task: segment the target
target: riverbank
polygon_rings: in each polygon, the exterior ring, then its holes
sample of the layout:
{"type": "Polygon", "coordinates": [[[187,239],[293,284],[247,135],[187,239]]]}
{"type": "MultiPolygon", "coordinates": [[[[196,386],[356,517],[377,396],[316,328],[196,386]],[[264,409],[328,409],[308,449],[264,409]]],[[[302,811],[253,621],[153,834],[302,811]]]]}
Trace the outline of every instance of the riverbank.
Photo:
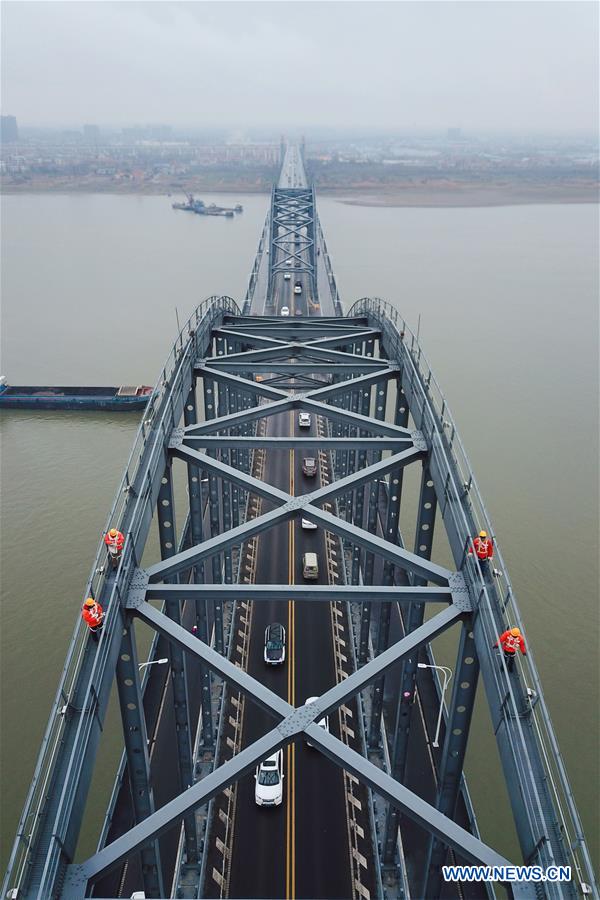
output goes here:
{"type": "MultiPolygon", "coordinates": [[[[340,187],[317,186],[319,195],[329,197],[347,205],[370,207],[455,208],[525,205],[599,203],[600,196],[597,182],[575,182],[568,183],[504,183],[474,184],[451,182],[433,182],[408,186],[366,184],[358,186],[340,187]]],[[[166,184],[162,182],[117,181],[104,179],[39,178],[19,183],[1,183],[0,195],[31,194],[101,194],[182,197],[188,193],[201,194],[270,194],[270,189],[261,180],[247,181],[242,179],[220,183],[196,181],[180,185],[166,184]]]]}

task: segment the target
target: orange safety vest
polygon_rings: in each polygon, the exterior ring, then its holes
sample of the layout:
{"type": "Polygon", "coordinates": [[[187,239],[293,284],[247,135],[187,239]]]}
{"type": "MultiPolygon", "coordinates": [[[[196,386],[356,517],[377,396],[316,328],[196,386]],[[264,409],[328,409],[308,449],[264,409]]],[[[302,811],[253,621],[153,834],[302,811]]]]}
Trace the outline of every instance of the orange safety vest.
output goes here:
{"type": "Polygon", "coordinates": [[[121,532],[117,532],[117,534],[114,538],[108,533],[106,534],[104,539],[106,544],[109,548],[114,548],[118,551],[122,550],[123,545],[125,540],[124,536],[121,532]]]}
{"type": "Polygon", "coordinates": [[[96,630],[102,623],[104,616],[103,610],[100,604],[96,602],[93,607],[84,606],[82,609],[82,617],[91,630],[96,630]]]}
{"type": "Polygon", "coordinates": [[[484,560],[493,557],[493,541],[489,538],[484,538],[476,537],[473,541],[473,545],[476,553],[479,559],[484,560]]]}
{"type": "Polygon", "coordinates": [[[525,646],[523,638],[521,635],[517,636],[513,636],[510,631],[506,631],[500,636],[499,641],[505,653],[512,655],[514,655],[518,649],[525,655],[525,646]]]}

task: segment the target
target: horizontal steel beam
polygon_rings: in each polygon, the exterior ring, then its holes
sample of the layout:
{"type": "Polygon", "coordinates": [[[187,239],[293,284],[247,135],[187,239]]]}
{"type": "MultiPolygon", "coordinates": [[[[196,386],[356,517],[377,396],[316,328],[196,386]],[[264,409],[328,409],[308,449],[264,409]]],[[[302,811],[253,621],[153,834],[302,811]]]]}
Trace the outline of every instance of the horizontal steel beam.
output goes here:
{"type": "Polygon", "coordinates": [[[452,590],[448,587],[421,587],[401,586],[383,587],[362,585],[358,586],[250,584],[165,584],[163,585],[150,585],[146,588],[145,595],[147,600],[157,600],[171,597],[181,601],[200,595],[206,595],[212,597],[221,597],[225,600],[270,601],[277,600],[325,602],[381,602],[393,600],[402,603],[411,602],[452,603],[452,590]]]}
{"type": "Polygon", "coordinates": [[[333,375],[340,374],[359,374],[369,372],[378,372],[389,369],[388,364],[384,361],[375,365],[349,361],[342,363],[338,361],[334,362],[318,362],[314,360],[307,362],[281,362],[274,360],[266,362],[254,362],[250,365],[239,361],[235,362],[230,362],[227,356],[210,360],[210,366],[212,370],[232,372],[246,372],[250,370],[255,374],[273,372],[284,373],[325,372],[333,375]]]}
{"type": "Polygon", "coordinates": [[[247,331],[237,330],[233,328],[217,328],[212,331],[213,337],[221,337],[233,339],[242,342],[254,343],[258,348],[263,347],[277,347],[287,342],[273,337],[266,337],[258,332],[254,333],[247,331]]]}
{"type": "Polygon", "coordinates": [[[243,448],[262,448],[285,449],[295,448],[301,451],[310,447],[317,447],[322,450],[327,449],[363,449],[379,451],[393,449],[397,450],[413,444],[413,440],[411,436],[389,437],[360,437],[326,438],[319,436],[310,437],[276,436],[265,436],[261,437],[194,435],[185,434],[183,440],[184,444],[192,447],[196,446],[214,449],[243,448]]]}

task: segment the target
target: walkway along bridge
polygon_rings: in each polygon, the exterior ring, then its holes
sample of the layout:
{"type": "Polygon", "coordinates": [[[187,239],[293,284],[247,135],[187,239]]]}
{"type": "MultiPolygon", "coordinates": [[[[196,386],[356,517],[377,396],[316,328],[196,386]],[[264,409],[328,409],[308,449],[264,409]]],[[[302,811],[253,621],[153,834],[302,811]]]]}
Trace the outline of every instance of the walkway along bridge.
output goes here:
{"type": "Polygon", "coordinates": [[[570,882],[512,883],[507,889],[516,898],[599,897],[587,847],[531,652],[510,673],[492,646],[502,631],[523,620],[496,540],[495,569],[482,567],[468,552],[472,536],[482,528],[495,535],[450,411],[417,340],[395,308],[379,299],[364,298],[344,314],[299,149],[288,146],[242,309],[228,297],[211,297],[199,306],[178,336],[145,414],[105,527],[118,526],[127,538],[118,570],[107,567],[101,541],[85,594],[99,599],[107,615],[98,645],[77,621],[4,882],[2,897],[73,900],[88,896],[205,897],[496,897],[493,884],[444,884],[441,866],[449,861],[499,866],[510,862],[481,839],[463,773],[471,719],[481,675],[522,855],[528,865],[572,867],[570,882]],[[111,690],[116,683],[123,728],[124,755],[95,855],[78,860],[76,849],[111,690]],[[282,748],[285,794],[280,808],[262,809],[254,804],[254,768],[282,748]],[[429,642],[447,631],[456,637],[451,693],[446,707],[429,642]],[[288,631],[285,665],[266,669],[262,657],[264,628],[276,620],[288,631]],[[399,521],[410,472],[418,483],[412,550],[406,545],[399,521]],[[135,621],[154,630],[149,660],[170,662],[139,670],[135,621]],[[444,528],[451,567],[432,560],[434,531],[444,528]],[[302,555],[317,552],[319,579],[303,581],[302,555]],[[306,477],[301,462],[308,456],[317,460],[317,477],[306,477]],[[431,742],[440,710],[440,741],[431,742]],[[309,426],[298,424],[299,413],[309,414],[309,426]]]}

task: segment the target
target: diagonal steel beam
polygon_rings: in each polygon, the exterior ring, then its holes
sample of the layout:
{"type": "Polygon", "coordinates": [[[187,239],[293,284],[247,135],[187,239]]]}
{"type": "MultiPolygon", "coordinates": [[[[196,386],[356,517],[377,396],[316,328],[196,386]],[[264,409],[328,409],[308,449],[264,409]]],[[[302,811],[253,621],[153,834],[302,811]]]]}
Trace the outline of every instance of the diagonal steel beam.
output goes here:
{"type": "Polygon", "coordinates": [[[412,463],[420,460],[425,456],[426,450],[420,446],[414,446],[405,450],[358,470],[347,476],[331,483],[303,496],[308,498],[310,503],[320,505],[325,501],[360,487],[396,469],[401,469],[412,463]]]}
{"type": "Polygon", "coordinates": [[[324,337],[310,340],[306,342],[306,346],[314,346],[320,348],[334,347],[340,345],[346,345],[351,342],[356,341],[363,341],[379,337],[381,334],[381,330],[370,329],[364,330],[358,328],[350,333],[347,329],[345,333],[334,337],[324,337]]]}
{"type": "Polygon", "coordinates": [[[151,581],[155,582],[189,568],[197,563],[246,540],[250,537],[267,530],[275,524],[285,521],[294,515],[297,508],[295,503],[291,502],[266,513],[222,534],[196,545],[146,569],[146,573],[151,581]]]}
{"type": "Polygon", "coordinates": [[[273,337],[266,337],[261,334],[248,331],[238,330],[232,327],[230,328],[224,327],[213,329],[212,334],[216,337],[230,337],[236,340],[245,341],[256,344],[257,348],[275,347],[287,342],[273,337]]]}
{"type": "Polygon", "coordinates": [[[116,867],[119,863],[155,837],[159,837],[192,810],[206,803],[229,785],[237,781],[264,759],[280,748],[291,742],[292,737],[284,736],[276,727],[246,748],[181,794],[163,806],[155,813],[78,866],[78,876],[83,882],[93,880],[116,867]]]}
{"type": "MultiPolygon", "coordinates": [[[[280,389],[267,386],[262,383],[252,381],[248,379],[240,377],[217,368],[212,367],[213,361],[218,367],[219,361],[210,359],[211,365],[202,363],[194,367],[194,373],[198,376],[206,377],[234,387],[239,390],[249,392],[273,400],[283,399],[288,396],[286,392],[280,389]]],[[[253,365],[248,364],[240,371],[248,371],[254,369],[253,365]]],[[[225,360],[226,356],[221,359],[225,360]]]]}
{"type": "MultiPolygon", "coordinates": [[[[406,815],[426,830],[433,833],[456,850],[458,854],[472,863],[490,866],[509,866],[510,862],[493,849],[438,811],[434,807],[392,778],[372,763],[317,725],[313,724],[305,729],[306,738],[327,757],[340,767],[356,776],[361,783],[365,784],[389,802],[401,808],[406,815]]],[[[321,697],[317,703],[322,714],[321,697]]]]}
{"type": "MultiPolygon", "coordinates": [[[[285,399],[261,405],[224,416],[218,417],[204,423],[187,426],[183,429],[186,435],[212,434],[230,428],[248,423],[264,417],[287,411],[295,407],[296,401],[292,396],[285,399]]],[[[249,387],[253,384],[248,382],[249,387]]]]}
{"type": "MultiPolygon", "coordinates": [[[[330,419],[352,425],[364,430],[383,435],[393,436],[408,435],[412,433],[410,429],[384,422],[344,409],[316,400],[312,399],[310,393],[304,395],[300,394],[295,397],[294,406],[330,419]]],[[[347,380],[339,384],[341,392],[351,391],[354,380],[347,380]]]]}
{"type": "Polygon", "coordinates": [[[390,561],[399,568],[412,572],[433,583],[443,585],[447,584],[452,572],[420,557],[363,529],[341,519],[315,506],[309,504],[304,507],[302,515],[316,523],[320,523],[326,529],[390,561]]]}
{"type": "Polygon", "coordinates": [[[347,391],[349,387],[353,390],[372,386],[372,385],[398,376],[398,369],[397,365],[391,365],[384,360],[379,370],[358,376],[343,382],[322,387],[309,392],[309,396],[313,399],[322,400],[347,391]]]}
{"type": "Polygon", "coordinates": [[[257,479],[243,471],[230,466],[199,451],[186,446],[181,443],[181,439],[175,438],[169,443],[169,450],[172,455],[197,466],[265,498],[278,505],[286,503],[291,499],[289,494],[264,481],[257,479]]]}

